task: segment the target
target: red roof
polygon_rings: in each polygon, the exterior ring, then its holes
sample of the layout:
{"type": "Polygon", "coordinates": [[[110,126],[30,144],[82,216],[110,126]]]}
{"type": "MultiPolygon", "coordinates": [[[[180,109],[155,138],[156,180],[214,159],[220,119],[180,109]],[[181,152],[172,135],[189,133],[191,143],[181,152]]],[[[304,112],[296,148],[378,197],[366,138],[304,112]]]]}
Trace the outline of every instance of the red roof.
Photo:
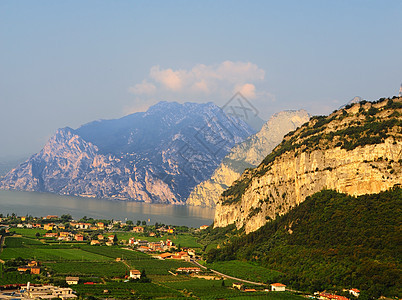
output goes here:
{"type": "Polygon", "coordinates": [[[357,293],[360,293],[360,290],[353,288],[350,290],[357,293]]]}
{"type": "Polygon", "coordinates": [[[279,283],[273,283],[275,284],[271,284],[271,286],[284,287],[286,287],[286,285],[279,283]]]}

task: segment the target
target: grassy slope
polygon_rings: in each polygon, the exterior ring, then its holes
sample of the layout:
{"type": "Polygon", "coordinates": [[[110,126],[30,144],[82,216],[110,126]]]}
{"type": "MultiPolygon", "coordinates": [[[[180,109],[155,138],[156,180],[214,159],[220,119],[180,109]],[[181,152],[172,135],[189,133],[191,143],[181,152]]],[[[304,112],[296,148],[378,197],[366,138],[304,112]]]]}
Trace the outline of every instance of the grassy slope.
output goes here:
{"type": "Polygon", "coordinates": [[[402,218],[402,191],[400,188],[377,194],[353,197],[331,191],[324,191],[316,194],[309,198],[287,214],[266,225],[255,232],[231,242],[221,249],[210,250],[208,257],[209,261],[237,259],[254,261],[271,269],[278,270],[286,273],[281,280],[297,288],[315,290],[327,288],[332,288],[334,284],[343,287],[354,287],[364,290],[369,290],[372,295],[382,294],[400,296],[401,278],[401,258],[402,250],[400,241],[402,218]]]}

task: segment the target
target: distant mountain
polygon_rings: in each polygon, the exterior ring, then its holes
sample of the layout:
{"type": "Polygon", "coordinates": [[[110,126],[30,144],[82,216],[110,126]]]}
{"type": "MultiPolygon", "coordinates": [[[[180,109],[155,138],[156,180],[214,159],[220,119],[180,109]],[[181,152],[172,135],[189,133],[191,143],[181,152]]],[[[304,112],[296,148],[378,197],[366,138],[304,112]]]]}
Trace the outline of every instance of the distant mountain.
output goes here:
{"type": "Polygon", "coordinates": [[[260,131],[243,142],[235,146],[225,157],[222,162],[209,179],[197,185],[193,190],[187,200],[187,204],[191,205],[206,206],[214,207],[218,201],[221,194],[226,189],[237,179],[246,168],[256,167],[272,150],[276,146],[282,141],[284,135],[300,126],[309,120],[309,114],[302,109],[297,111],[282,111],[272,116],[268,122],[263,125],[260,131]]]}
{"type": "Polygon", "coordinates": [[[24,157],[0,157],[0,178],[10,171],[11,170],[17,165],[23,162],[27,159],[28,155],[24,157]]]}
{"type": "Polygon", "coordinates": [[[346,106],[351,105],[364,101],[363,98],[359,97],[360,96],[355,96],[354,98],[349,101],[345,104],[340,107],[339,109],[345,108],[346,106]]]}
{"type": "Polygon", "coordinates": [[[248,232],[255,231],[269,221],[285,213],[302,202],[309,196],[326,188],[356,196],[364,194],[377,193],[402,184],[402,98],[384,99],[375,102],[364,101],[349,105],[326,116],[313,117],[298,129],[286,135],[282,142],[268,155],[257,168],[245,170],[241,177],[223,193],[216,207],[214,226],[219,228],[235,223],[237,228],[243,228],[248,232]]]}
{"type": "Polygon", "coordinates": [[[75,130],[70,128],[59,129],[42,150],[8,173],[0,182],[0,188],[33,191],[50,192],[59,194],[151,202],[183,204],[193,187],[210,176],[230,149],[237,143],[241,142],[256,131],[244,122],[227,115],[218,107],[211,103],[207,104],[160,102],[145,112],[132,114],[119,119],[95,121],[84,125],[75,130]]]}

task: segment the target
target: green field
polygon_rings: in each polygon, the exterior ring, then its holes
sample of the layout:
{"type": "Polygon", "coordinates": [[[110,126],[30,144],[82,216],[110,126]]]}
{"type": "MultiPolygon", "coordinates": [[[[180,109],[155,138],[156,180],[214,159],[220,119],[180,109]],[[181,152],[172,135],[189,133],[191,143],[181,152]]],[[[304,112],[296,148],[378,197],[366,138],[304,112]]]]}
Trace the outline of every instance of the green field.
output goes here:
{"type": "Polygon", "coordinates": [[[250,263],[239,261],[223,261],[221,262],[216,262],[206,265],[210,268],[231,276],[252,281],[259,282],[271,283],[275,281],[280,277],[281,273],[277,271],[272,270],[262,267],[254,265],[250,263]]]}
{"type": "Polygon", "coordinates": [[[129,269],[126,265],[121,262],[59,262],[55,263],[46,263],[45,265],[51,269],[54,273],[54,275],[61,276],[76,276],[99,277],[122,277],[128,274],[129,269]]]}
{"type": "MultiPolygon", "coordinates": [[[[79,276],[82,283],[72,288],[82,297],[126,299],[177,299],[181,298],[216,299],[220,298],[229,299],[302,299],[293,295],[285,293],[269,293],[262,291],[251,293],[247,293],[231,288],[233,280],[224,280],[226,286],[222,286],[222,280],[208,280],[192,277],[188,275],[173,275],[169,272],[176,273],[176,268],[194,266],[189,262],[178,260],[160,260],[146,254],[117,246],[91,246],[85,243],[63,243],[36,239],[35,235],[37,231],[29,232],[30,229],[19,229],[17,233],[23,236],[7,236],[0,257],[4,261],[14,259],[19,257],[38,260],[42,266],[42,271],[41,275],[21,274],[11,269],[5,272],[2,264],[0,264],[0,284],[35,282],[41,283],[46,282],[64,283],[65,276],[79,276]],[[151,282],[123,282],[131,269],[144,270],[151,282]],[[82,282],[97,282],[98,284],[89,285],[82,282]],[[51,277],[47,276],[48,271],[51,277]]],[[[271,281],[278,273],[251,264],[237,261],[219,262],[208,265],[209,267],[237,277],[259,281],[271,281]]],[[[171,236],[169,238],[182,246],[195,246],[195,237],[187,234],[183,235],[171,236]]],[[[132,237],[132,234],[127,234],[120,237],[132,237]]]]}
{"type": "Polygon", "coordinates": [[[13,231],[17,234],[23,235],[23,236],[31,238],[36,238],[36,234],[39,233],[41,237],[47,232],[47,231],[43,229],[31,228],[33,229],[25,228],[12,228],[12,232],[13,231]]]}
{"type": "Polygon", "coordinates": [[[179,292],[175,290],[168,287],[161,286],[153,283],[145,283],[123,282],[109,282],[105,284],[89,285],[80,284],[73,287],[80,295],[85,296],[92,296],[105,298],[109,295],[122,299],[129,299],[136,296],[147,299],[153,298],[168,299],[176,299],[181,297],[179,292]],[[108,294],[103,292],[108,289],[108,294]]]}
{"type": "Polygon", "coordinates": [[[93,253],[76,248],[66,247],[66,245],[54,245],[44,244],[36,240],[18,237],[7,237],[5,240],[5,244],[2,252],[0,255],[0,259],[5,260],[20,257],[27,259],[32,259],[39,260],[44,262],[49,261],[109,261],[113,259],[99,254],[93,253]]]}

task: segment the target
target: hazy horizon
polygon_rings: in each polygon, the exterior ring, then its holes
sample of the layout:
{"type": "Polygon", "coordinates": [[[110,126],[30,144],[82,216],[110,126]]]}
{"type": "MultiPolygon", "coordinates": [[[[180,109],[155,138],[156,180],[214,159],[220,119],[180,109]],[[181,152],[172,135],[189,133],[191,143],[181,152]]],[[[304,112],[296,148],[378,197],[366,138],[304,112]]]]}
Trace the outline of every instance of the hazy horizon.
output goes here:
{"type": "Polygon", "coordinates": [[[10,156],[17,157],[29,155],[39,151],[57,128],[69,126],[73,128],[98,119],[113,119],[138,111],[144,111],[158,101],[197,102],[213,102],[219,106],[223,105],[239,90],[259,110],[259,116],[266,120],[274,113],[287,109],[304,109],[313,114],[327,114],[357,96],[370,100],[397,95],[402,79],[402,42],[400,38],[402,1],[284,1],[279,3],[272,1],[209,1],[197,2],[173,1],[168,3],[161,1],[146,2],[72,1],[65,2],[43,1],[16,1],[6,0],[0,2],[0,108],[0,157],[10,156]]]}

